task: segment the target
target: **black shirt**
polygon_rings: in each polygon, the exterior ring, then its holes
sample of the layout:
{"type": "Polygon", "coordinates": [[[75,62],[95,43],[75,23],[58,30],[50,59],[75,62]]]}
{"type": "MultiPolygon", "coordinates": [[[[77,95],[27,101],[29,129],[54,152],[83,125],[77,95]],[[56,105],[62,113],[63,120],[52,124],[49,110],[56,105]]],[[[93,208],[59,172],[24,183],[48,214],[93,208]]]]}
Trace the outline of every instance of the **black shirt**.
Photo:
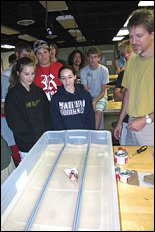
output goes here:
{"type": "MultiPolygon", "coordinates": [[[[119,74],[116,81],[115,88],[122,88],[120,89],[125,88],[121,85],[122,83],[124,73],[124,70],[122,70],[119,74]]],[[[124,122],[128,123],[128,119],[129,117],[130,116],[126,115],[123,121],[124,122]]]]}
{"type": "Polygon", "coordinates": [[[45,93],[41,88],[33,84],[31,86],[31,90],[27,91],[19,82],[16,86],[9,90],[6,96],[5,103],[5,110],[6,118],[8,125],[12,131],[14,136],[15,141],[19,150],[23,152],[28,152],[44,132],[51,129],[51,124],[50,109],[49,102],[45,93]]]}

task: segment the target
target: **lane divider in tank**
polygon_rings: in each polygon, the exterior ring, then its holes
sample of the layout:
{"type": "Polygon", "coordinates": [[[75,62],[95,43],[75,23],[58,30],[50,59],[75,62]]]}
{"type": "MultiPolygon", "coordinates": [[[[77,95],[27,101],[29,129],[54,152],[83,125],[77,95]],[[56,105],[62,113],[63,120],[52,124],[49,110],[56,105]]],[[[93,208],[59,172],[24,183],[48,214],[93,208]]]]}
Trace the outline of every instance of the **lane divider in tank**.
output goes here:
{"type": "Polygon", "coordinates": [[[31,228],[36,216],[39,209],[41,203],[43,199],[43,197],[46,191],[46,189],[50,180],[51,180],[51,177],[54,171],[59,159],[61,156],[64,149],[66,145],[65,143],[59,152],[50,173],[45,182],[43,186],[37,201],[29,218],[24,229],[24,231],[30,231],[31,228]]]}
{"type": "Polygon", "coordinates": [[[72,227],[72,231],[78,231],[78,228],[80,213],[81,208],[82,196],[84,184],[84,179],[86,171],[86,169],[88,158],[90,147],[90,136],[89,134],[89,139],[87,148],[85,158],[83,167],[82,172],[81,180],[78,193],[76,205],[74,216],[74,219],[72,227]]]}

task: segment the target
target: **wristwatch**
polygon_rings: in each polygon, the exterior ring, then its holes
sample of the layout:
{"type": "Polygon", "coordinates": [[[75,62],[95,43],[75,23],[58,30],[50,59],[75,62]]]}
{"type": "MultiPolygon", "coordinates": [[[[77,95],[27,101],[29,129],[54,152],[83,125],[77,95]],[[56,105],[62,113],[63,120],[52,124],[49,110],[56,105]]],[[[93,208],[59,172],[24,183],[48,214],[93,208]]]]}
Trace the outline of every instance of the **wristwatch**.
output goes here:
{"type": "Polygon", "coordinates": [[[146,120],[146,123],[149,124],[153,121],[152,120],[149,115],[147,115],[145,116],[146,120]]]}

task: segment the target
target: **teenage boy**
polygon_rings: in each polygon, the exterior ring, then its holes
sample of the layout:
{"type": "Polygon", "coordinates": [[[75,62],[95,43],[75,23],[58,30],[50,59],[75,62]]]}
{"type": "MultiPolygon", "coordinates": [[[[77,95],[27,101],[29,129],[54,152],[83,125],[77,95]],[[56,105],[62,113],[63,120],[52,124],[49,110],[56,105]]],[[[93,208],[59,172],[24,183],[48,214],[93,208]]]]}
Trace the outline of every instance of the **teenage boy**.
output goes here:
{"type": "Polygon", "coordinates": [[[106,86],[109,81],[109,72],[107,68],[103,65],[99,64],[99,62],[101,58],[101,52],[96,46],[92,46],[88,51],[87,53],[88,65],[81,69],[80,74],[81,84],[83,84],[85,89],[89,91],[93,99],[93,103],[92,101],[94,112],[95,110],[95,128],[98,130],[100,127],[104,109],[106,108],[107,100],[107,93],[106,86]]]}
{"type": "Polygon", "coordinates": [[[38,40],[34,42],[33,48],[34,54],[35,54],[38,61],[38,63],[36,66],[36,74],[34,78],[34,83],[38,86],[42,88],[46,94],[49,101],[51,101],[52,96],[57,92],[57,86],[61,86],[62,83],[60,81],[58,77],[58,72],[62,64],[58,62],[51,62],[50,55],[50,50],[49,46],[46,41],[40,40],[38,40]]]}

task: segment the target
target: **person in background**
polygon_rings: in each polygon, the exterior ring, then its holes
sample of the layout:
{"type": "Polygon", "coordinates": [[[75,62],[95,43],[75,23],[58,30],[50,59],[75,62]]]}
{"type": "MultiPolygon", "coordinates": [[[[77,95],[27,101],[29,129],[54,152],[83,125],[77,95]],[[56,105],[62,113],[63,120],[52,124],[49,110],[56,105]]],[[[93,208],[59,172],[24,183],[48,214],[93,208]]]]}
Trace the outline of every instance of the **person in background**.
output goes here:
{"type": "Polygon", "coordinates": [[[56,44],[52,42],[50,42],[49,45],[50,50],[50,54],[51,62],[58,62],[62,64],[62,65],[66,65],[66,62],[65,61],[61,59],[57,59],[58,49],[56,44]]]}
{"type": "Polygon", "coordinates": [[[29,57],[31,54],[31,47],[28,43],[24,41],[19,41],[21,42],[17,42],[17,44],[15,46],[15,50],[14,51],[17,58],[18,59],[24,57],[29,57]]]}
{"type": "Polygon", "coordinates": [[[14,55],[13,53],[8,59],[9,63],[9,67],[2,72],[1,77],[1,133],[7,143],[10,147],[12,151],[12,156],[15,164],[17,167],[20,162],[21,161],[18,148],[15,142],[12,131],[10,129],[7,124],[5,116],[4,108],[5,102],[5,98],[8,91],[9,84],[9,80],[11,73],[13,64],[15,63],[17,59],[20,59],[21,57],[30,56],[31,52],[31,48],[29,44],[28,43],[23,41],[24,42],[20,42],[16,43],[14,51],[14,55]],[[13,61],[12,65],[10,62],[10,61],[12,62],[13,61]],[[16,60],[15,61],[15,56],[16,58],[16,60]],[[14,58],[14,62],[13,60],[14,58]]]}
{"type": "Polygon", "coordinates": [[[10,148],[5,140],[1,134],[1,186],[3,183],[7,178],[15,169],[16,168],[14,164],[14,162],[11,155],[12,153],[10,148]]]}
{"type": "Polygon", "coordinates": [[[12,54],[8,57],[9,66],[11,66],[15,63],[17,58],[15,54],[14,53],[12,54]]]}
{"type": "Polygon", "coordinates": [[[43,133],[51,129],[51,123],[49,102],[44,91],[39,87],[32,83],[35,75],[35,65],[33,61],[28,57],[24,57],[17,60],[17,63],[13,66],[12,71],[10,78],[10,83],[9,90],[6,96],[5,103],[5,110],[6,118],[8,125],[12,131],[18,148],[20,152],[21,158],[22,160],[26,154],[30,150],[40,137],[43,133]]]}
{"type": "Polygon", "coordinates": [[[4,70],[1,75],[1,87],[2,93],[1,97],[4,101],[7,92],[8,92],[9,83],[9,79],[11,72],[13,64],[15,63],[17,58],[14,52],[13,54],[11,54],[8,58],[9,67],[4,70]]]}
{"type": "Polygon", "coordinates": [[[92,101],[94,112],[95,110],[95,128],[98,130],[100,127],[104,109],[106,108],[107,100],[107,93],[106,86],[109,81],[109,72],[107,68],[103,65],[99,64],[99,63],[101,56],[101,51],[95,46],[94,46],[89,49],[87,53],[88,61],[88,65],[81,69],[80,74],[81,83],[84,85],[85,89],[89,91],[93,99],[93,103],[92,101]]]}
{"type": "Polygon", "coordinates": [[[76,74],[76,82],[79,83],[80,83],[80,70],[84,67],[85,61],[83,53],[80,50],[76,49],[74,50],[69,54],[68,59],[68,64],[72,66],[75,70],[76,74]]]}
{"type": "Polygon", "coordinates": [[[31,50],[31,48],[29,44],[25,42],[19,42],[15,44],[14,54],[11,55],[11,57],[8,58],[9,66],[9,67],[2,72],[1,77],[1,81],[2,95],[1,97],[4,101],[5,99],[5,97],[8,91],[9,83],[9,78],[12,70],[12,66],[15,62],[16,60],[17,59],[27,56],[30,56],[31,50]],[[14,56],[13,58],[14,60],[12,64],[10,66],[10,63],[9,59],[12,59],[12,55],[13,56],[14,56]],[[16,58],[15,60],[15,56],[16,57],[16,58]]]}
{"type": "Polygon", "coordinates": [[[154,146],[154,11],[152,10],[143,8],[133,11],[129,20],[127,27],[129,31],[129,39],[135,54],[128,61],[125,70],[123,78],[122,85],[125,89],[124,97],[122,106],[118,122],[114,130],[114,135],[116,139],[119,139],[122,129],[122,123],[127,113],[129,116],[129,120],[127,130],[126,145],[134,145],[139,146],[143,145],[154,146]]]}
{"type": "MultiPolygon", "coordinates": [[[[114,90],[114,101],[118,102],[119,101],[123,101],[124,94],[125,88],[121,85],[124,73],[125,68],[125,64],[123,70],[121,70],[117,78],[114,90]]],[[[133,53],[132,47],[129,40],[123,40],[121,44],[121,46],[119,50],[121,55],[125,61],[125,63],[127,62],[130,57],[133,53]]],[[[127,131],[128,116],[127,114],[123,121],[123,125],[120,138],[119,140],[119,144],[123,146],[124,144],[125,146],[127,131]]]]}
{"type": "Polygon", "coordinates": [[[75,84],[76,76],[75,71],[72,66],[66,65],[67,66],[62,66],[59,71],[59,76],[61,83],[62,81],[62,86],[58,88],[58,92],[53,96],[51,101],[50,106],[52,122],[52,129],[55,130],[79,129],[95,129],[95,120],[94,113],[92,105],[92,98],[89,92],[85,90],[81,84],[75,84]]]}
{"type": "Polygon", "coordinates": [[[3,60],[1,57],[1,73],[4,71],[3,60]]]}
{"type": "Polygon", "coordinates": [[[57,87],[61,85],[62,84],[59,79],[58,76],[58,72],[62,64],[61,64],[57,62],[51,62],[50,53],[50,49],[46,41],[40,40],[38,40],[34,42],[33,49],[34,53],[36,56],[38,63],[37,65],[36,63],[36,73],[34,79],[34,83],[38,86],[42,88],[46,94],[49,101],[51,101],[52,96],[57,92],[57,87]]]}
{"type": "Polygon", "coordinates": [[[116,74],[119,74],[122,69],[124,69],[125,61],[123,57],[121,56],[120,52],[121,42],[119,42],[116,47],[115,52],[115,58],[114,62],[115,66],[116,74]]]}

